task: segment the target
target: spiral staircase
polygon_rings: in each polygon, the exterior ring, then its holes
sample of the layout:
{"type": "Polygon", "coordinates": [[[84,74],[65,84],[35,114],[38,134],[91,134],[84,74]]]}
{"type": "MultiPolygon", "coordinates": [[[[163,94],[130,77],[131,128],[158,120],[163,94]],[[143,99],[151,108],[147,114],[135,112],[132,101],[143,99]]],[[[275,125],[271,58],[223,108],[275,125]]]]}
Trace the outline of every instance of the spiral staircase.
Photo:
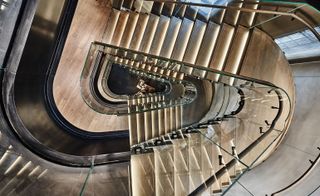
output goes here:
{"type": "MultiPolygon", "coordinates": [[[[32,135],[23,135],[23,130],[32,129],[33,124],[24,127],[23,120],[16,118],[11,106],[14,98],[20,91],[12,88],[30,78],[16,79],[20,73],[18,67],[10,66],[3,70],[3,110],[1,114],[3,131],[1,135],[1,159],[0,194],[7,195],[51,195],[168,195],[226,195],[241,178],[266,160],[279,146],[285,137],[293,117],[296,97],[293,76],[286,57],[273,39],[303,29],[308,29],[319,39],[319,33],[312,27],[319,25],[320,17],[318,12],[305,5],[273,2],[216,0],[212,1],[168,1],[114,0],[110,8],[110,14],[102,39],[91,43],[85,62],[80,80],[81,94],[84,101],[93,111],[107,115],[128,116],[128,135],[116,132],[115,137],[90,134],[84,135],[79,130],[67,133],[81,139],[75,140],[76,144],[72,149],[69,142],[51,134],[54,141],[45,144],[38,144],[42,135],[31,131],[32,135]],[[109,81],[112,77],[122,81],[129,79],[127,83],[123,82],[122,88],[136,90],[117,94],[109,81]],[[291,25],[274,30],[277,25],[289,21],[291,25]],[[92,138],[88,144],[94,151],[81,146],[86,144],[87,138],[92,138]],[[65,146],[69,146],[74,152],[66,150],[65,146]],[[43,145],[43,151],[37,149],[43,145]],[[113,69],[121,70],[120,74],[113,69]],[[6,118],[10,123],[5,124],[6,118]],[[15,134],[10,133],[11,128],[15,134]]],[[[64,8],[67,17],[74,8],[71,0],[64,8]]],[[[69,25],[68,21],[61,20],[60,30],[69,25]]],[[[54,77],[54,72],[45,70],[46,77],[50,78],[54,77]]],[[[29,9],[37,7],[30,2],[22,5],[29,9]]],[[[62,121],[56,126],[60,128],[68,124],[62,121]]],[[[59,44],[63,48],[58,41],[55,51],[59,51],[59,44]]],[[[53,119],[58,119],[57,114],[52,113],[53,119]]],[[[43,74],[31,73],[31,77],[43,74]]],[[[46,103],[51,101],[44,98],[46,103]]]]}

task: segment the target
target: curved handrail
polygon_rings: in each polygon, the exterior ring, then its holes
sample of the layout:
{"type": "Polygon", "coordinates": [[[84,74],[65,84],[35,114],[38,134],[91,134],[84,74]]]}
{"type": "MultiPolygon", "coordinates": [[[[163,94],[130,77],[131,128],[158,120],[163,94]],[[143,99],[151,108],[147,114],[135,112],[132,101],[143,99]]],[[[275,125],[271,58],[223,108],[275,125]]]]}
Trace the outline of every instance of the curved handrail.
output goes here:
{"type": "MultiPolygon", "coordinates": [[[[196,69],[203,71],[209,72],[238,79],[249,81],[254,83],[263,85],[277,89],[281,90],[287,97],[289,102],[290,108],[292,108],[292,103],[287,92],[282,88],[270,82],[246,76],[240,75],[238,75],[222,71],[206,67],[204,67],[176,60],[150,54],[139,51],[135,51],[130,49],[120,47],[96,41],[95,41],[91,43],[93,44],[97,44],[106,47],[133,53],[138,55],[142,55],[148,57],[161,60],[170,62],[196,69]]],[[[290,115],[289,114],[286,120],[288,120],[288,119],[290,115]]],[[[200,78],[206,80],[208,80],[205,78],[200,78]]],[[[290,114],[292,109],[290,109],[290,114]]]]}
{"type": "Polygon", "coordinates": [[[314,161],[312,161],[312,163],[308,169],[298,178],[290,184],[287,186],[278,191],[275,192],[271,194],[271,196],[278,195],[278,194],[286,191],[292,188],[298,184],[311,173],[311,172],[320,161],[320,152],[314,161]]]}
{"type": "MultiPolygon", "coordinates": [[[[194,65],[187,63],[186,63],[179,61],[145,53],[115,46],[99,42],[95,42],[91,43],[94,44],[102,46],[112,55],[128,62],[135,63],[142,63],[135,57],[144,57],[140,59],[150,58],[153,59],[157,59],[157,62],[163,63],[161,61],[165,62],[169,62],[173,64],[175,63],[179,65],[181,67],[183,66],[191,68],[195,70],[197,69],[203,71],[210,72],[216,74],[220,74],[224,76],[232,77],[238,79],[246,81],[249,81],[256,85],[259,84],[267,87],[271,89],[270,91],[272,90],[276,90],[276,92],[282,92],[288,100],[289,106],[288,113],[285,119],[283,127],[284,128],[280,130],[286,130],[289,125],[289,121],[288,120],[290,117],[292,113],[292,104],[291,100],[289,96],[285,90],[269,82],[245,76],[242,76],[217,70],[210,68],[194,65]],[[129,55],[121,56],[121,54],[127,54],[130,53],[133,55],[129,55]],[[130,56],[134,56],[134,59],[130,58],[130,56]],[[138,55],[143,55],[141,56],[138,55]]],[[[158,108],[148,108],[150,109],[144,111],[154,110],[158,108]]],[[[200,79],[207,80],[211,81],[210,80],[206,78],[198,78],[200,79]]],[[[129,111],[129,113],[134,113],[134,111],[129,111]]],[[[126,65],[129,66],[130,68],[130,65],[126,65]]],[[[85,102],[88,103],[88,101],[85,102]]]]}
{"type": "MultiPolygon", "coordinates": [[[[275,91],[277,94],[279,102],[279,109],[274,120],[272,122],[269,129],[251,144],[241,152],[238,155],[238,159],[240,159],[244,157],[257,145],[272,132],[283,111],[283,101],[281,93],[276,90],[275,91]]],[[[217,179],[218,177],[222,176],[225,172],[226,168],[228,170],[232,168],[237,162],[237,159],[232,159],[232,160],[210,177],[193,191],[189,194],[189,196],[198,195],[200,194],[213,184],[217,179]]],[[[273,142],[269,144],[267,148],[253,161],[246,171],[250,171],[249,170],[253,165],[264,153],[284,132],[283,132],[277,136],[273,141],[273,142]]],[[[231,184],[226,191],[230,189],[232,185],[231,184]]]]}
{"type": "MultiPolygon", "coordinates": [[[[156,108],[149,108],[135,107],[135,105],[128,110],[128,104],[121,104],[119,108],[117,105],[114,107],[104,100],[102,96],[99,96],[99,92],[96,88],[97,84],[96,81],[96,77],[98,68],[101,63],[99,57],[101,58],[101,53],[105,52],[105,60],[113,63],[122,64],[116,61],[117,56],[101,50],[99,47],[107,47],[100,44],[97,44],[93,42],[91,46],[87,56],[85,65],[83,69],[80,81],[81,89],[81,94],[83,99],[88,106],[97,112],[104,114],[113,115],[125,115],[142,112],[155,110],[161,108],[166,108],[184,104],[190,103],[195,99],[197,95],[195,90],[195,86],[190,82],[185,80],[179,82],[186,87],[183,95],[176,101],[172,102],[169,100],[164,100],[169,103],[161,105],[156,108]],[[95,45],[99,45],[96,49],[95,45]]],[[[130,100],[129,95],[126,99],[130,100]]],[[[154,77],[160,77],[158,76],[154,75],[154,77]]],[[[169,95],[168,91],[165,93],[169,95]]],[[[116,47],[118,51],[119,47],[116,47]]],[[[142,96],[138,98],[144,98],[142,96]]]]}
{"type": "Polygon", "coordinates": [[[309,28],[311,32],[315,35],[318,40],[320,41],[320,34],[314,29],[312,25],[311,25],[306,21],[302,18],[298,16],[294,13],[283,12],[267,10],[262,10],[246,8],[242,8],[230,6],[217,5],[213,4],[206,4],[200,3],[186,2],[176,1],[156,0],[147,0],[145,1],[150,1],[163,3],[174,4],[187,5],[194,6],[209,7],[214,8],[227,9],[245,12],[252,13],[256,13],[274,15],[278,15],[291,17],[296,19],[302,23],[308,28],[309,28]]]}

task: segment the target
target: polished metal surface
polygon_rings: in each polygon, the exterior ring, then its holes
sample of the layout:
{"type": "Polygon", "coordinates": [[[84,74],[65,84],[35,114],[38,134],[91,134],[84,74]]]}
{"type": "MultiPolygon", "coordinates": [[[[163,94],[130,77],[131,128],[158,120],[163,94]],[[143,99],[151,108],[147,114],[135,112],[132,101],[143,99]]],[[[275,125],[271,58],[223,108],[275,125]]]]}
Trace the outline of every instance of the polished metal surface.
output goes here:
{"type": "MultiPolygon", "coordinates": [[[[67,164],[72,164],[87,165],[91,163],[83,163],[81,156],[99,155],[96,160],[97,163],[120,160],[127,160],[129,147],[128,136],[126,132],[120,132],[104,134],[89,134],[75,127],[63,118],[56,109],[54,103],[52,96],[52,83],[57,63],[56,58],[62,50],[64,40],[66,35],[60,34],[62,32],[67,32],[68,26],[72,18],[72,11],[75,7],[77,1],[68,1],[61,0],[48,3],[45,1],[27,1],[30,5],[30,9],[36,8],[36,13],[33,19],[32,14],[26,24],[32,23],[31,29],[28,35],[19,64],[14,63],[19,58],[21,50],[14,50],[16,53],[11,54],[11,63],[8,63],[7,70],[4,75],[4,90],[3,96],[5,109],[15,132],[19,135],[23,142],[34,151],[54,161],[63,162],[67,164]],[[69,12],[62,11],[69,9],[69,12]],[[109,153],[116,153],[111,156],[109,153]],[[57,40],[60,42],[58,46],[57,40]]],[[[24,37],[30,30],[21,28],[21,37],[24,37]]]]}
{"type": "Polygon", "coordinates": [[[9,0],[7,1],[0,1],[0,66],[2,69],[4,62],[5,64],[5,58],[7,54],[7,50],[9,50],[10,44],[11,39],[14,32],[14,28],[15,28],[18,17],[19,12],[21,8],[22,4],[23,1],[13,0],[9,0]]]}

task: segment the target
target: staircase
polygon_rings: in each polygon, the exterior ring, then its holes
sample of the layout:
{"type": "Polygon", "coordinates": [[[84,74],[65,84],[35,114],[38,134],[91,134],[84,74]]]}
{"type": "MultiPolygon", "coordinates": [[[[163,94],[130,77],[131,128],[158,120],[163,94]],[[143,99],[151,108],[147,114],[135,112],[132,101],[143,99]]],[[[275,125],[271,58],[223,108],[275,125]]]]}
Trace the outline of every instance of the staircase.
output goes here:
{"type": "MultiPolygon", "coordinates": [[[[191,106],[193,110],[188,109],[188,104],[197,103],[196,99],[189,102],[182,102],[178,99],[173,99],[164,94],[145,94],[127,97],[131,154],[131,173],[132,195],[192,195],[200,193],[207,195],[219,195],[224,193],[242,173],[266,158],[274,148],[284,133],[290,111],[283,112],[282,108],[285,95],[284,91],[271,83],[259,80],[246,78],[238,75],[245,67],[243,63],[247,48],[251,40],[251,35],[260,30],[252,28],[255,18],[254,9],[258,8],[257,4],[229,3],[234,8],[247,8],[254,12],[244,12],[234,9],[221,9],[194,5],[147,1],[114,1],[106,29],[101,42],[96,42],[92,44],[107,56],[107,61],[123,66],[131,70],[135,74],[155,78],[159,81],[166,80],[173,86],[196,80],[201,81],[208,81],[214,85],[204,87],[204,91],[213,91],[207,98],[211,103],[206,114],[196,122],[190,124],[184,121],[189,112],[196,112],[196,105],[191,106]],[[275,129],[279,116],[283,116],[282,128],[275,129]],[[272,111],[263,113],[265,109],[272,111]]],[[[188,100],[186,93],[198,92],[189,89],[188,85],[184,85],[185,92],[180,94],[188,100]]],[[[212,4],[217,4],[222,1],[213,1],[212,4]]]]}
{"type": "MultiPolygon", "coordinates": [[[[236,74],[240,72],[242,59],[247,45],[249,41],[250,27],[254,19],[254,13],[241,13],[238,11],[202,7],[149,1],[129,1],[114,1],[113,6],[102,42],[113,45],[162,57],[197,65],[203,67],[236,74]]],[[[129,120],[129,127],[131,136],[131,145],[139,143],[152,138],[152,136],[157,137],[175,130],[183,125],[181,118],[183,110],[183,106],[177,106],[155,111],[130,115],[129,120]]],[[[175,81],[179,81],[183,80],[184,76],[189,75],[215,82],[221,82],[232,85],[233,79],[224,79],[216,74],[207,74],[206,71],[194,69],[190,66],[184,70],[178,66],[170,70],[153,68],[139,65],[143,71],[164,75],[175,81]]],[[[130,100],[129,104],[138,103],[138,104],[148,102],[148,99],[138,99],[136,100],[130,100]]],[[[247,4],[252,9],[257,8],[257,4],[247,4]]],[[[242,7],[243,3],[237,3],[232,6],[242,7]]],[[[154,102],[162,98],[160,97],[153,97],[154,102]]],[[[222,1],[213,1],[212,4],[218,4],[222,1]]]]}
{"type": "Polygon", "coordinates": [[[193,191],[210,177],[215,175],[216,181],[202,194],[207,195],[217,195],[223,192],[241,172],[247,168],[244,164],[238,162],[231,169],[226,169],[226,162],[237,157],[228,151],[223,151],[208,138],[200,134],[195,133],[189,134],[183,134],[177,133],[176,135],[172,135],[172,139],[169,140],[171,144],[160,143],[145,151],[132,155],[131,160],[132,195],[187,195],[193,191]],[[216,175],[218,171],[223,171],[216,175]]]}

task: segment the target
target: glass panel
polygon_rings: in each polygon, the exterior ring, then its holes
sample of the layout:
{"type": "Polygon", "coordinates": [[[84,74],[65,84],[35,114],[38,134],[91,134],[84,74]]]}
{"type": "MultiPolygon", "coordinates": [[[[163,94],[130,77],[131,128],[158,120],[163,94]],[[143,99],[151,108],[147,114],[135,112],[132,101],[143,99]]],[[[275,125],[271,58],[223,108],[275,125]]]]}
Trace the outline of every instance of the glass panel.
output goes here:
{"type": "MultiPolygon", "coordinates": [[[[93,109],[98,112],[108,114],[115,114],[119,115],[136,113],[155,110],[165,108],[186,104],[192,102],[196,96],[196,90],[193,84],[187,81],[173,81],[172,77],[178,73],[174,70],[178,64],[173,62],[167,61],[143,54],[112,46],[99,43],[92,43],[81,77],[81,90],[82,96],[86,103],[93,109]],[[163,93],[144,93],[131,96],[127,96],[125,101],[127,101],[129,105],[126,103],[113,103],[97,96],[97,90],[92,87],[93,84],[98,86],[101,84],[96,84],[94,80],[96,73],[97,66],[106,63],[108,65],[118,64],[127,68],[132,72],[139,75],[163,82],[170,83],[171,89],[163,93]],[[158,97],[163,95],[163,99],[159,100],[158,104],[153,105],[147,102],[147,97],[150,96],[158,100],[158,97]],[[181,91],[180,94],[175,94],[178,92],[173,90],[171,88],[176,88],[181,91]],[[164,74],[164,69],[169,70],[164,74]]],[[[105,93],[111,96],[106,89],[105,93]]],[[[106,81],[107,79],[101,80],[106,81]]]]}
{"type": "Polygon", "coordinates": [[[238,168],[246,168],[248,167],[239,162],[228,170],[226,164],[230,161],[237,158],[225,150],[218,144],[218,137],[216,141],[211,140],[201,132],[193,132],[191,133],[184,133],[180,132],[171,134],[161,141],[159,140],[152,143],[146,143],[139,150],[135,149],[134,154],[131,160],[131,176],[133,184],[133,195],[145,195],[157,193],[157,195],[186,195],[191,193],[200,186],[206,183],[210,188],[204,191],[205,193],[216,192],[222,192],[222,188],[231,185],[231,180],[236,177],[234,172],[238,168]]]}

